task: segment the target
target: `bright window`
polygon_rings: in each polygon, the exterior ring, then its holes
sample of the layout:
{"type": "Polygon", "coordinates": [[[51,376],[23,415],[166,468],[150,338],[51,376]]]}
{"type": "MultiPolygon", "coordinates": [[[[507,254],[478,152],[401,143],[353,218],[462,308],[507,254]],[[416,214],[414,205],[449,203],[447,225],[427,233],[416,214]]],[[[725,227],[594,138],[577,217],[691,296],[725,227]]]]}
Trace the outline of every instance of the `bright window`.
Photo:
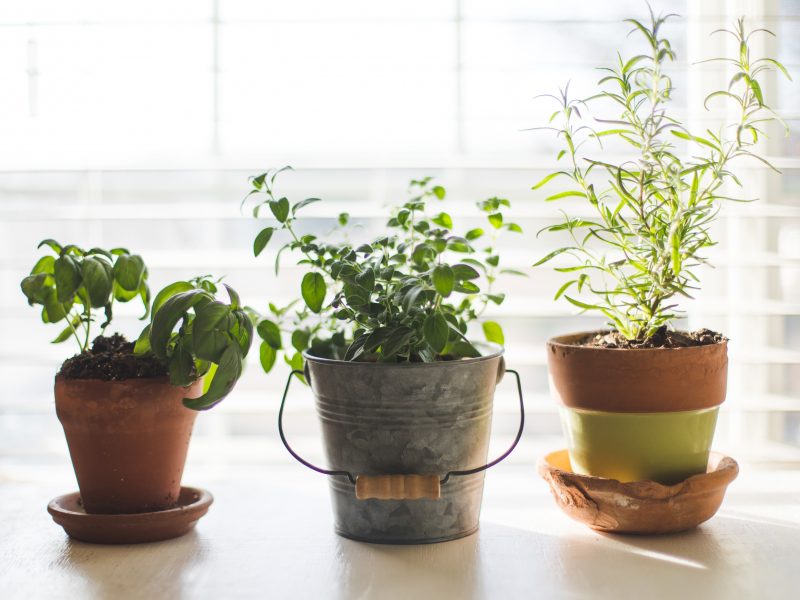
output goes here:
{"type": "MultiPolygon", "coordinates": [[[[507,360],[522,372],[529,414],[526,441],[541,450],[560,444],[558,414],[547,394],[544,340],[551,335],[601,327],[600,317],[576,315],[567,304],[551,302],[560,278],[549,269],[529,267],[556,243],[552,237],[537,238],[535,232],[559,218],[557,208],[529,189],[554,162],[554,139],[522,130],[545,122],[549,106],[532,98],[571,81],[576,93],[591,92],[600,67],[633,46],[624,17],[643,16],[644,2],[411,1],[390,4],[355,0],[158,2],[152,0],[123,4],[45,0],[0,6],[0,169],[0,455],[17,462],[44,462],[65,456],[65,443],[53,411],[52,376],[72,346],[47,344],[57,332],[40,324],[17,288],[32,263],[37,242],[45,237],[91,245],[120,244],[145,255],[154,289],[174,278],[209,272],[223,274],[257,309],[285,298],[299,283],[299,270],[286,269],[275,279],[269,254],[253,259],[250,247],[260,225],[238,211],[250,174],[291,163],[297,171],[281,179],[280,187],[289,197],[320,196],[328,202],[307,211],[316,218],[308,225],[324,232],[341,209],[359,218],[366,238],[382,229],[386,203],[403,197],[408,179],[433,174],[448,190],[454,216],[467,215],[474,202],[495,195],[508,197],[525,234],[504,247],[510,266],[530,271],[530,278],[503,280],[510,299],[493,315],[506,326],[507,360]]],[[[784,173],[781,178],[756,165],[746,171],[744,195],[759,197],[758,203],[724,206],[715,232],[720,242],[710,256],[717,268],[705,271],[704,288],[681,326],[714,328],[731,337],[729,395],[721,414],[716,445],[746,459],[800,461],[800,90],[797,84],[773,78],[765,91],[792,129],[788,139],[774,133],[765,151],[784,173]]],[[[762,46],[800,79],[800,5],[793,0],[691,1],[655,1],[654,8],[683,15],[668,27],[678,58],[674,68],[677,111],[695,124],[714,123],[722,116],[702,109],[705,92],[725,86],[726,72],[717,66],[689,64],[725,51],[721,40],[707,35],[745,12],[752,26],[764,26],[779,35],[762,46]]],[[[236,391],[221,407],[199,418],[192,452],[196,460],[253,462],[283,460],[274,421],[284,374],[263,375],[254,361],[236,391]]],[[[310,395],[296,387],[289,419],[298,444],[320,455],[310,395]]],[[[497,449],[515,429],[513,390],[507,381],[496,396],[497,449]]],[[[118,328],[133,336],[140,326],[134,313],[124,313],[118,328]]],[[[516,460],[535,460],[532,452],[516,460]]]]}

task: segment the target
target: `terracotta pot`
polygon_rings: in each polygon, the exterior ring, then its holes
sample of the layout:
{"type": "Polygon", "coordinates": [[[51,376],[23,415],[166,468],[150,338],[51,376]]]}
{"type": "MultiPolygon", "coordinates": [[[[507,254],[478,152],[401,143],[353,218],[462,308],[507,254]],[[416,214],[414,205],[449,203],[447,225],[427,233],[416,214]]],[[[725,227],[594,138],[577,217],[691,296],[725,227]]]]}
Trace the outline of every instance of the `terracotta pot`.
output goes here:
{"type": "Polygon", "coordinates": [[[727,375],[727,342],[701,346],[671,349],[615,349],[581,346],[576,343],[593,334],[586,332],[553,338],[547,342],[551,393],[561,406],[562,422],[567,439],[571,464],[576,473],[616,479],[623,482],[651,480],[671,485],[706,470],[719,406],[725,399],[727,375]]]}
{"type": "Polygon", "coordinates": [[[107,381],[56,377],[55,386],[56,411],[64,429],[85,510],[89,513],[102,514],[136,513],[162,510],[176,506],[180,493],[182,475],[196,412],[182,406],[183,397],[199,397],[202,392],[202,379],[185,388],[170,385],[166,377],[107,381]]]}

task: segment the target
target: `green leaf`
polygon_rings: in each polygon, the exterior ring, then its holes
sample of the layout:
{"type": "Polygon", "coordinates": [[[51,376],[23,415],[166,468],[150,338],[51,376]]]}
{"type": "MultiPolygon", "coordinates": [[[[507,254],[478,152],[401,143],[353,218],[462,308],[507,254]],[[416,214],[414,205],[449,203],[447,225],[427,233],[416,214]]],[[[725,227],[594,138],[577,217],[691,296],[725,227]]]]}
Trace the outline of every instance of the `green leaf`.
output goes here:
{"type": "Polygon", "coordinates": [[[207,410],[222,401],[230,392],[241,375],[243,366],[243,357],[238,344],[230,344],[223,352],[212,380],[205,394],[195,399],[184,398],[183,402],[186,407],[195,410],[207,410]]]}
{"type": "Polygon", "coordinates": [[[370,268],[366,268],[363,272],[356,275],[355,278],[356,283],[362,287],[368,292],[374,291],[375,283],[375,276],[374,271],[370,268]]]}
{"type": "Polygon", "coordinates": [[[149,324],[145,327],[144,327],[137,340],[134,347],[134,355],[139,356],[148,354],[151,350],[149,336],[150,338],[151,325],[149,324]]]}
{"type": "Polygon", "coordinates": [[[167,299],[163,304],[153,315],[150,336],[150,343],[153,354],[162,361],[167,359],[168,344],[174,328],[181,319],[185,318],[188,310],[202,300],[210,300],[210,294],[202,290],[194,289],[178,293],[167,299]]]}
{"type": "Polygon", "coordinates": [[[55,257],[48,255],[39,259],[31,271],[31,275],[34,275],[42,273],[49,274],[54,274],[54,269],[55,257]]]}
{"type": "Polygon", "coordinates": [[[48,287],[44,292],[42,318],[44,322],[55,323],[61,321],[67,316],[64,304],[58,301],[55,289],[48,287]]]}
{"type": "Polygon", "coordinates": [[[453,229],[453,222],[451,217],[448,213],[442,212],[439,215],[431,219],[435,223],[447,229],[453,229]]]}
{"type": "Polygon", "coordinates": [[[88,293],[92,308],[102,307],[109,303],[112,289],[112,279],[111,266],[102,259],[94,257],[85,257],[81,264],[81,278],[88,293]]]}
{"type": "Polygon", "coordinates": [[[277,352],[275,348],[266,342],[262,342],[260,346],[260,350],[259,354],[261,366],[265,373],[269,373],[275,364],[277,356],[277,352]]]}
{"type": "Polygon", "coordinates": [[[679,131],[673,129],[671,132],[676,137],[689,141],[693,141],[699,143],[715,150],[719,151],[718,146],[706,139],[679,131]]]}
{"type": "Polygon", "coordinates": [[[546,176],[531,188],[532,190],[536,190],[542,187],[555,178],[561,175],[568,175],[562,171],[551,173],[546,176]]]}
{"type": "Polygon", "coordinates": [[[500,213],[494,213],[487,216],[490,223],[495,229],[499,229],[503,223],[503,215],[500,213]]]}
{"type": "Polygon", "coordinates": [[[194,362],[191,351],[185,347],[186,342],[182,339],[178,339],[168,362],[168,371],[171,384],[177,386],[187,386],[192,384],[195,380],[194,371],[194,362]]]}
{"type": "Polygon", "coordinates": [[[584,192],[573,190],[558,193],[547,197],[544,201],[552,201],[568,197],[577,197],[586,198],[586,194],[584,192]]]}
{"type": "Polygon", "coordinates": [[[461,281],[454,287],[455,291],[467,294],[475,294],[480,292],[480,288],[475,284],[469,281],[461,281]]]}
{"type": "Polygon", "coordinates": [[[257,325],[257,333],[269,346],[276,350],[280,349],[282,345],[281,333],[278,325],[272,321],[264,319],[257,325]]]}
{"type": "Polygon", "coordinates": [[[253,336],[253,322],[248,314],[247,309],[237,308],[230,310],[234,318],[234,323],[229,332],[233,339],[238,343],[243,356],[246,357],[249,352],[253,336]]]}
{"type": "Polygon", "coordinates": [[[441,186],[437,185],[430,190],[434,193],[434,194],[439,200],[443,200],[445,198],[446,194],[445,188],[441,186]]]}
{"type": "Polygon", "coordinates": [[[375,352],[389,336],[391,332],[391,330],[385,327],[378,327],[369,333],[363,344],[363,351],[370,353],[375,352]]]}
{"type": "Polygon", "coordinates": [[[301,284],[301,294],[306,304],[312,312],[319,313],[325,298],[326,292],[326,287],[324,279],[318,272],[308,272],[303,278],[301,284]]]}
{"type": "Polygon", "coordinates": [[[441,296],[448,297],[452,293],[455,283],[455,277],[453,269],[446,265],[437,265],[434,269],[432,275],[432,281],[436,290],[441,296]]]}
{"type": "Polygon", "coordinates": [[[62,250],[62,246],[59,243],[52,239],[46,239],[37,244],[37,249],[40,249],[43,245],[47,245],[49,247],[57,254],[61,254],[62,250]]]}
{"type": "Polygon", "coordinates": [[[560,287],[554,296],[554,300],[558,300],[565,291],[570,287],[578,281],[576,280],[569,280],[560,287]]]}
{"type": "Polygon", "coordinates": [[[265,227],[256,237],[253,246],[254,256],[259,256],[269,242],[275,230],[273,227],[265,227]]]}
{"type": "Polygon", "coordinates": [[[762,91],[760,85],[756,79],[751,78],[748,80],[748,84],[758,102],[759,106],[764,106],[764,100],[762,91]]]}
{"type": "Polygon", "coordinates": [[[455,280],[460,282],[479,278],[480,276],[479,272],[471,266],[462,263],[458,263],[452,267],[453,274],[455,280]]]}
{"type": "Polygon", "coordinates": [[[476,358],[481,356],[480,352],[471,344],[463,340],[458,340],[452,347],[450,352],[453,356],[465,358],[476,358]]]}
{"type": "Polygon", "coordinates": [[[390,333],[386,340],[382,343],[381,352],[381,356],[385,359],[392,358],[401,350],[406,346],[414,333],[414,330],[408,327],[401,326],[390,333]]]}
{"type": "Polygon", "coordinates": [[[81,322],[80,316],[75,316],[68,326],[50,343],[55,344],[62,343],[71,337],[81,322]]]}
{"type": "Polygon", "coordinates": [[[121,288],[127,291],[138,293],[143,278],[145,273],[145,267],[144,262],[140,256],[136,255],[123,255],[117,257],[112,273],[114,278],[121,288]]]}
{"type": "Polygon", "coordinates": [[[441,353],[447,344],[450,329],[444,316],[439,312],[435,312],[427,316],[423,324],[423,331],[426,341],[436,353],[441,353]]]}
{"type": "Polygon", "coordinates": [[[580,308],[584,310],[599,310],[600,308],[599,306],[586,303],[578,300],[564,294],[565,299],[575,306],[580,308]]]}
{"type": "Polygon", "coordinates": [[[538,261],[533,265],[534,267],[539,266],[547,262],[556,256],[568,251],[576,249],[573,247],[563,247],[565,248],[560,248],[551,252],[547,255],[538,261]]]}
{"type": "Polygon", "coordinates": [[[78,263],[72,256],[64,255],[54,261],[53,270],[57,294],[58,302],[68,302],[72,300],[81,284],[81,276],[78,263]]]}
{"type": "Polygon", "coordinates": [[[38,304],[43,304],[49,292],[55,293],[52,288],[53,277],[46,273],[41,273],[29,276],[24,278],[21,283],[21,290],[28,300],[29,305],[38,304]]]}
{"type": "Polygon", "coordinates": [[[177,294],[183,292],[194,290],[195,288],[191,283],[184,281],[178,281],[164,287],[156,296],[152,304],[151,312],[154,315],[167,300],[177,294]]]}
{"type": "Polygon", "coordinates": [[[509,230],[509,231],[519,233],[523,233],[522,229],[518,224],[514,223],[509,223],[504,226],[509,230]]]}
{"type": "Polygon", "coordinates": [[[503,331],[500,325],[493,321],[485,321],[482,326],[486,340],[504,346],[504,336],[503,331]]]}
{"type": "Polygon", "coordinates": [[[310,335],[308,331],[298,329],[293,332],[291,337],[291,341],[292,345],[297,351],[301,353],[309,347],[310,335]]]}
{"type": "Polygon", "coordinates": [[[203,360],[219,363],[222,354],[232,341],[230,331],[233,326],[233,318],[230,306],[218,301],[212,301],[196,307],[196,313],[192,325],[193,350],[197,357],[203,360]]]}
{"type": "Polygon", "coordinates": [[[479,238],[484,234],[484,230],[480,228],[476,228],[469,231],[465,234],[465,238],[469,241],[472,241],[479,238]]]}
{"type": "Polygon", "coordinates": [[[343,289],[347,304],[356,309],[359,309],[369,304],[370,300],[370,294],[362,287],[356,284],[345,283],[343,289]]]}
{"type": "MultiPolygon", "coordinates": [[[[298,352],[291,356],[284,355],[285,362],[289,365],[292,370],[303,371],[304,369],[304,361],[302,355],[298,352]]],[[[306,383],[305,377],[302,375],[296,374],[296,376],[301,382],[306,383]]]]}
{"type": "Polygon", "coordinates": [[[284,197],[279,200],[271,200],[268,202],[270,209],[277,220],[281,223],[285,223],[289,216],[290,208],[288,199],[284,197]]]}
{"type": "Polygon", "coordinates": [[[292,215],[296,214],[298,210],[313,203],[321,201],[321,198],[307,198],[295,204],[292,208],[292,215]]]}

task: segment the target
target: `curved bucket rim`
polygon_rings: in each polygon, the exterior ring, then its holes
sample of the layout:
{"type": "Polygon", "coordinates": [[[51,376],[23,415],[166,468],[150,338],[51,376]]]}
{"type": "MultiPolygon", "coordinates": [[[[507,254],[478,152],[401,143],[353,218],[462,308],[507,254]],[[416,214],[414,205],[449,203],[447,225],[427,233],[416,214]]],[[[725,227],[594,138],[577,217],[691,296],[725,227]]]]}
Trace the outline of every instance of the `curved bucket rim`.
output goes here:
{"type": "Polygon", "coordinates": [[[402,369],[425,368],[430,368],[469,365],[503,356],[505,350],[503,346],[490,342],[476,342],[472,344],[479,350],[484,348],[489,350],[490,354],[483,354],[478,357],[465,358],[457,360],[413,363],[408,362],[400,363],[389,363],[354,361],[348,361],[321,357],[311,354],[309,350],[303,350],[302,355],[305,360],[322,364],[367,368],[397,368],[402,369]]]}

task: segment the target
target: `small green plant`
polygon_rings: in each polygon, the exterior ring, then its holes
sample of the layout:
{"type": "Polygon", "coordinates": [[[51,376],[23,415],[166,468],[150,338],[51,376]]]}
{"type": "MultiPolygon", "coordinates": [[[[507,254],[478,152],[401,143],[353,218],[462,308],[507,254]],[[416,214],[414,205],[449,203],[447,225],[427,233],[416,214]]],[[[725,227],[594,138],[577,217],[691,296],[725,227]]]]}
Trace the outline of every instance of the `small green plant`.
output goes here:
{"type": "Polygon", "coordinates": [[[92,324],[98,320],[98,310],[103,310],[104,320],[100,326],[101,336],[113,319],[113,302],[127,302],[139,297],[145,310],[142,321],[151,316],[151,321],[142,331],[133,350],[138,356],[152,354],[164,364],[173,385],[187,386],[205,375],[204,394],[197,399],[184,399],[185,406],[198,410],[210,408],[223,399],[231,390],[240,376],[251,342],[253,326],[235,291],[225,284],[230,300],[228,304],[216,300],[217,284],[207,276],[171,283],[157,294],[150,309],[150,292],[147,282],[148,271],[141,257],[123,248],[108,250],[93,248],[86,251],[72,244],[64,246],[49,238],[40,243],[39,248],[46,246],[56,255],[48,254],[39,259],[29,275],[21,281],[21,288],[30,305],[42,305],[42,320],[46,323],[67,322],[67,327],[52,341],[57,344],[73,336],[82,352],[87,352],[92,340],[92,324]]]}
{"type": "MultiPolygon", "coordinates": [[[[265,228],[255,237],[254,252],[257,257],[277,232],[284,232],[288,239],[278,250],[275,271],[284,252],[294,252],[307,270],[300,283],[300,298],[282,308],[270,303],[270,317],[260,319],[256,330],[261,339],[261,364],[268,373],[282,350],[286,362],[295,369],[303,368],[302,352],[309,349],[314,355],[352,361],[427,362],[480,355],[468,337],[468,324],[479,319],[490,303],[501,304],[505,295],[494,290],[498,274],[517,272],[499,267],[500,261],[494,242],[498,231],[522,232],[517,224],[504,221],[503,209],[511,206],[507,199],[492,198],[478,204],[488,223],[489,236],[483,228],[472,229],[461,235],[453,234],[453,218],[444,211],[429,211],[430,203],[444,200],[447,191],[427,178],[410,183],[411,198],[395,209],[387,223],[388,232],[367,243],[351,244],[348,215],[340,215],[338,229],[345,231],[344,241],[333,243],[299,231],[297,212],[318,199],[311,198],[292,204],[287,198],[276,196],[273,186],[278,170],[253,177],[251,195],[260,197],[252,210],[255,217],[268,208],[276,223],[265,228]],[[478,249],[478,240],[491,240],[478,249]]],[[[504,344],[502,328],[489,320],[482,324],[487,341],[504,344]]]]}
{"type": "Polygon", "coordinates": [[[739,110],[738,122],[696,136],[666,111],[674,88],[664,68],[676,56],[668,39],[662,36],[662,26],[672,15],[655,17],[651,9],[649,26],[633,19],[627,20],[645,40],[649,52],[618,61],[599,82],[602,92],[584,100],[570,99],[567,86],[555,99],[560,107],[550,117],[551,126],[537,129],[553,129],[565,145],[556,158],[567,158],[569,167],[546,175],[533,189],[537,189],[558,178],[569,180],[569,187],[545,198],[548,202],[574,197],[586,200],[594,217],[568,217],[561,223],[545,228],[549,232],[569,232],[572,244],[554,250],[535,264],[539,266],[562,254],[574,258],[574,264],[555,268],[571,276],[555,293],[584,311],[598,311],[609,319],[609,325],[630,340],[645,340],[677,316],[676,296],[688,297],[699,281],[694,270],[706,261],[701,251],[715,244],[708,231],[724,199],[737,200],[723,195],[722,185],[729,181],[742,185],[731,169],[732,161],[747,156],[775,168],[753,151],[766,123],[779,117],[766,105],[758,77],[775,67],[788,77],[785,68],[772,58],[752,58],[749,39],[763,28],[748,32],[741,18],[734,29],[716,31],[735,37],[739,50],[736,57],[712,59],[735,67],[728,89],[711,93],[705,100],[706,109],[711,101],[728,100],[739,110]],[[585,143],[615,137],[631,147],[637,158],[616,163],[586,157],[585,143]],[[584,113],[598,101],[618,108],[613,118],[594,119],[608,129],[596,131],[585,123],[584,113]],[[689,159],[679,158],[673,140],[689,141],[696,155],[689,159]],[[596,299],[586,303],[566,292],[588,290],[596,299]],[[599,187],[592,174],[595,169],[605,173],[607,186],[599,187]]]}
{"type": "Polygon", "coordinates": [[[224,283],[230,302],[226,304],[216,299],[217,285],[207,277],[201,277],[188,281],[177,281],[161,290],[154,300],[152,322],[142,331],[133,352],[140,355],[150,352],[167,365],[171,384],[186,387],[200,377],[206,376],[204,394],[196,399],[184,399],[184,404],[190,409],[205,410],[216,405],[228,395],[241,375],[245,358],[251,345],[253,326],[249,316],[241,306],[238,294],[224,283]]]}
{"type": "Polygon", "coordinates": [[[142,319],[148,319],[150,303],[150,292],[147,282],[148,273],[142,258],[123,248],[116,248],[109,251],[99,248],[93,248],[87,251],[71,244],[63,246],[54,240],[48,239],[41,242],[38,247],[47,246],[53,253],[40,258],[33,268],[30,275],[21,281],[21,288],[30,305],[42,305],[41,319],[46,323],[66,322],[66,326],[52,343],[60,343],[72,337],[77,342],[81,352],[87,349],[92,339],[92,324],[99,320],[97,311],[102,310],[105,316],[99,328],[102,335],[113,318],[113,306],[115,301],[124,303],[139,298],[146,309],[142,319]]]}

